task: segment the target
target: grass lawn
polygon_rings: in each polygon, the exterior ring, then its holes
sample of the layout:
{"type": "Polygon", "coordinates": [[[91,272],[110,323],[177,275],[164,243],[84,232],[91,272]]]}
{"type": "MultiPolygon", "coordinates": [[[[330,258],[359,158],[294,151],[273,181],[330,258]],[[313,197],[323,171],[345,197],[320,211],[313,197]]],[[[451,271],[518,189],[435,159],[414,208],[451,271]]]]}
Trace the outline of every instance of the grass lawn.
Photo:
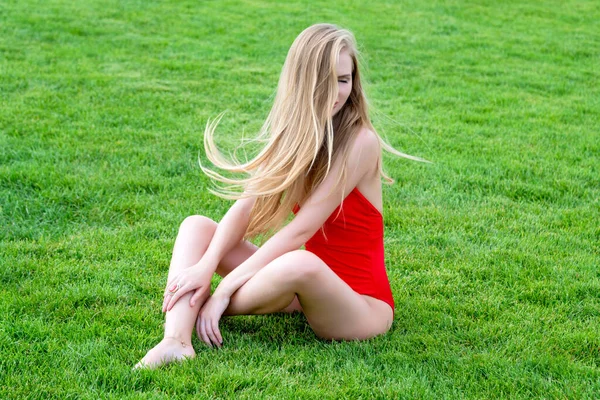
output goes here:
{"type": "Polygon", "coordinates": [[[0,1],[0,398],[316,398],[599,398],[600,392],[600,5],[597,1],[368,1],[286,1],[25,1],[0,1]],[[196,360],[155,371],[131,371],[131,367],[161,338],[163,317],[159,307],[170,254],[179,224],[189,214],[204,214],[218,221],[231,204],[207,193],[210,183],[198,168],[197,157],[203,157],[202,134],[206,119],[228,110],[219,129],[219,144],[225,149],[257,131],[268,111],[286,52],[296,35],[310,24],[327,20],[353,30],[362,50],[374,125],[397,149],[434,161],[430,165],[385,156],[386,170],[397,182],[383,188],[387,267],[396,301],[395,322],[389,334],[361,343],[327,343],[316,338],[301,315],[224,318],[224,349],[206,350],[195,338],[196,360]]]}

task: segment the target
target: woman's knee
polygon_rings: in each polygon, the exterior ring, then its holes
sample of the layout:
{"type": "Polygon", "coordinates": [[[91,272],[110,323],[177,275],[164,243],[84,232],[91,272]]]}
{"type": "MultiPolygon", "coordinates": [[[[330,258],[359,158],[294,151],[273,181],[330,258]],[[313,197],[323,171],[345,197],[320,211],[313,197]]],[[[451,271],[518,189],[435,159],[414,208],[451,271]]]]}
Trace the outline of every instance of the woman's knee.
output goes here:
{"type": "Polygon", "coordinates": [[[314,282],[318,275],[323,273],[324,268],[328,268],[323,261],[311,252],[304,250],[296,250],[287,253],[281,256],[274,261],[272,265],[273,270],[277,271],[280,279],[297,283],[314,282]]]}
{"type": "Polygon", "coordinates": [[[218,225],[216,222],[209,218],[201,215],[192,215],[185,218],[181,224],[179,230],[180,231],[199,233],[209,232],[211,235],[215,231],[218,225]]]}

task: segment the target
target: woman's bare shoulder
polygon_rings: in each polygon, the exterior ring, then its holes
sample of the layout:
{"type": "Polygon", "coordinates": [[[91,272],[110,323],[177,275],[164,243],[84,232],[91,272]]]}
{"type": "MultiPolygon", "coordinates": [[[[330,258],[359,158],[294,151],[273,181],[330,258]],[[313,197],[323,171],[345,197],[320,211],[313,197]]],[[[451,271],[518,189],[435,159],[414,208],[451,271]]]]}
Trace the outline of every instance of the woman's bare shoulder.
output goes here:
{"type": "Polygon", "coordinates": [[[378,150],[380,146],[379,138],[375,132],[367,127],[362,127],[359,131],[355,139],[354,147],[366,148],[368,150],[378,150]]]}
{"type": "Polygon", "coordinates": [[[381,146],[379,138],[377,134],[367,127],[362,127],[358,133],[351,148],[349,157],[359,161],[363,164],[367,163],[362,167],[370,170],[377,167],[381,153],[381,146]]]}

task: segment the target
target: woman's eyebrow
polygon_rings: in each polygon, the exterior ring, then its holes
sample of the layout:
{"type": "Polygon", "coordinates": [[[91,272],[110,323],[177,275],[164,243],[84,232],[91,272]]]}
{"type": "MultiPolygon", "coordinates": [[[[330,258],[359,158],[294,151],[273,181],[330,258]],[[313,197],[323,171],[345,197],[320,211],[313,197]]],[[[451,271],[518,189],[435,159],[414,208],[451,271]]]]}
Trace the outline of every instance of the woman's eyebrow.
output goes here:
{"type": "Polygon", "coordinates": [[[351,74],[344,74],[346,75],[341,75],[337,77],[339,78],[350,78],[351,76],[351,74]]]}

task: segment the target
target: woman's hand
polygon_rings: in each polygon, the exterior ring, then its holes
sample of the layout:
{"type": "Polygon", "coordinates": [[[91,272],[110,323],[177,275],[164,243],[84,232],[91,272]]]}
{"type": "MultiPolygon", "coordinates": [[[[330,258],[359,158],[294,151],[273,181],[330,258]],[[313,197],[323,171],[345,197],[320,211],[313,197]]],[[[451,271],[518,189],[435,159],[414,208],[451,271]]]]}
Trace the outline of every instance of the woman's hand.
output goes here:
{"type": "Polygon", "coordinates": [[[210,347],[214,344],[216,347],[221,347],[223,343],[222,337],[218,327],[218,322],[230,303],[230,297],[217,295],[210,296],[199,313],[196,323],[196,330],[198,337],[210,347]]]}
{"type": "Polygon", "coordinates": [[[195,291],[193,295],[190,299],[190,306],[193,307],[198,300],[205,292],[210,290],[211,279],[213,275],[213,271],[209,268],[199,265],[195,265],[184,270],[174,277],[168,282],[165,290],[162,311],[165,312],[170,310],[182,296],[191,291],[195,291]]]}

